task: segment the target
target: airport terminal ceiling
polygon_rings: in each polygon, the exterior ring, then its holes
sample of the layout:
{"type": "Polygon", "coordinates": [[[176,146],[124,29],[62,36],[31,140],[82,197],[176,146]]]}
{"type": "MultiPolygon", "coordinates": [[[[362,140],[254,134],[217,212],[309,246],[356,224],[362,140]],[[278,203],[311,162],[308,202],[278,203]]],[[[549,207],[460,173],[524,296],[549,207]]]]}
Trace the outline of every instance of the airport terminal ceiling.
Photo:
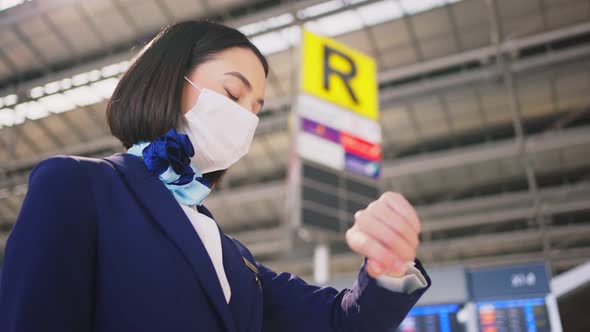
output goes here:
{"type": "MultiPolygon", "coordinates": [[[[420,258],[432,264],[462,263],[473,266],[547,259],[556,273],[590,259],[590,24],[590,0],[398,0],[284,1],[192,0],[35,0],[5,2],[16,4],[0,12],[0,235],[2,248],[25,195],[28,172],[38,161],[55,154],[103,156],[122,151],[119,143],[109,135],[104,118],[105,103],[133,54],[164,25],[184,19],[208,18],[240,28],[267,55],[271,68],[268,80],[266,109],[249,155],[231,169],[221,188],[206,202],[225,231],[246,243],[261,260],[308,276],[312,267],[303,256],[280,262],[278,258],[288,256],[290,230],[284,226],[285,187],[290,141],[288,118],[292,98],[297,92],[300,27],[337,39],[377,59],[384,157],[381,188],[404,193],[417,206],[424,223],[420,258]]],[[[358,258],[335,245],[334,270],[343,272],[356,270],[358,258]]],[[[305,241],[297,236],[296,244],[306,247],[305,241]]]]}

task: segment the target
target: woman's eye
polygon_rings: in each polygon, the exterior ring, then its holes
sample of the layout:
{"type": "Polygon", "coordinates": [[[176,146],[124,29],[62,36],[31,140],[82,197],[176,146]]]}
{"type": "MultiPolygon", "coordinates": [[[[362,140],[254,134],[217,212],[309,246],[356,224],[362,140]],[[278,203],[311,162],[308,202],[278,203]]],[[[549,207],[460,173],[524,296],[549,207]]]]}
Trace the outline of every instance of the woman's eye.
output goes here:
{"type": "Polygon", "coordinates": [[[226,89],[227,90],[225,90],[228,97],[229,98],[233,101],[236,102],[240,99],[239,98],[233,95],[226,89]]]}

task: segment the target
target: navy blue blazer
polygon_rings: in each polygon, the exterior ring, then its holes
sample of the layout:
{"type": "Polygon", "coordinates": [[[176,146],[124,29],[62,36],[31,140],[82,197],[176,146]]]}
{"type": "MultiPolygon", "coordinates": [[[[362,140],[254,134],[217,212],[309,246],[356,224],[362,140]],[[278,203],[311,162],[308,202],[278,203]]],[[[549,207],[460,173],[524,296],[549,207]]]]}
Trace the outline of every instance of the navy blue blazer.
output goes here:
{"type": "MultiPolygon", "coordinates": [[[[353,288],[339,292],[332,288],[309,285],[294,275],[286,273],[278,274],[260,264],[256,264],[249,250],[236,240],[221,233],[224,266],[232,292],[230,304],[226,303],[218,278],[205,248],[181,208],[157,177],[148,172],[141,159],[127,154],[118,154],[104,160],[73,157],[55,157],[40,163],[31,173],[28,192],[17,221],[8,240],[0,280],[0,332],[57,331],[61,332],[206,331],[275,331],[279,332],[378,331],[394,331],[425,290],[421,289],[409,294],[393,292],[379,287],[362,266],[353,288]],[[260,275],[260,285],[253,270],[246,266],[243,257],[257,265],[260,275]]],[[[426,273],[418,262],[417,267],[426,277],[426,273]]],[[[203,207],[201,213],[211,214],[203,207]]]]}

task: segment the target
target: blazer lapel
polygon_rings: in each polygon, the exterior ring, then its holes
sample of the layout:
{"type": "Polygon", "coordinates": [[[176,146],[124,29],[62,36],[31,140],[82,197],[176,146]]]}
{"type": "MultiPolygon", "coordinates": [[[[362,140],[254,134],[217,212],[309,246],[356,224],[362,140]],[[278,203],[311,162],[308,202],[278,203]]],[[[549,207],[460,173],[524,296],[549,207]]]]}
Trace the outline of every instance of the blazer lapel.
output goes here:
{"type": "MultiPolygon", "coordinates": [[[[255,292],[260,292],[259,287],[256,281],[254,274],[246,265],[241,254],[233,240],[227,236],[219,229],[221,237],[223,257],[224,269],[230,285],[232,294],[230,304],[231,311],[233,315],[234,321],[239,331],[244,331],[248,329],[251,322],[256,296],[261,296],[255,292]]],[[[210,211],[203,206],[199,206],[197,211],[214,219],[210,211]]]]}
{"type": "Polygon", "coordinates": [[[226,301],[220,284],[209,256],[202,242],[196,233],[187,217],[173,196],[158,178],[149,172],[140,158],[127,154],[117,154],[105,159],[113,165],[119,172],[128,186],[144,209],[148,211],[164,232],[176,245],[186,259],[190,264],[202,287],[219,314],[227,331],[235,331],[234,325],[230,308],[226,301]]]}

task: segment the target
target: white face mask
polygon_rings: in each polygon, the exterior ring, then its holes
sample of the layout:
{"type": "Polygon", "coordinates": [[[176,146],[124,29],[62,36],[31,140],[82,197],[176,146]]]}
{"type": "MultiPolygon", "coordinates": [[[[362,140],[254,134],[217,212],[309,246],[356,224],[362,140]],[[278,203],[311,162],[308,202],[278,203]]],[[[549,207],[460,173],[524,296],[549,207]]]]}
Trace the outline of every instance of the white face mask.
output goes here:
{"type": "Polygon", "coordinates": [[[225,96],[211,90],[198,87],[186,77],[184,79],[200,92],[197,103],[185,114],[186,122],[181,131],[190,137],[195,153],[191,162],[201,173],[206,173],[227,168],[236,162],[248,152],[259,120],[257,116],[225,96]]]}

